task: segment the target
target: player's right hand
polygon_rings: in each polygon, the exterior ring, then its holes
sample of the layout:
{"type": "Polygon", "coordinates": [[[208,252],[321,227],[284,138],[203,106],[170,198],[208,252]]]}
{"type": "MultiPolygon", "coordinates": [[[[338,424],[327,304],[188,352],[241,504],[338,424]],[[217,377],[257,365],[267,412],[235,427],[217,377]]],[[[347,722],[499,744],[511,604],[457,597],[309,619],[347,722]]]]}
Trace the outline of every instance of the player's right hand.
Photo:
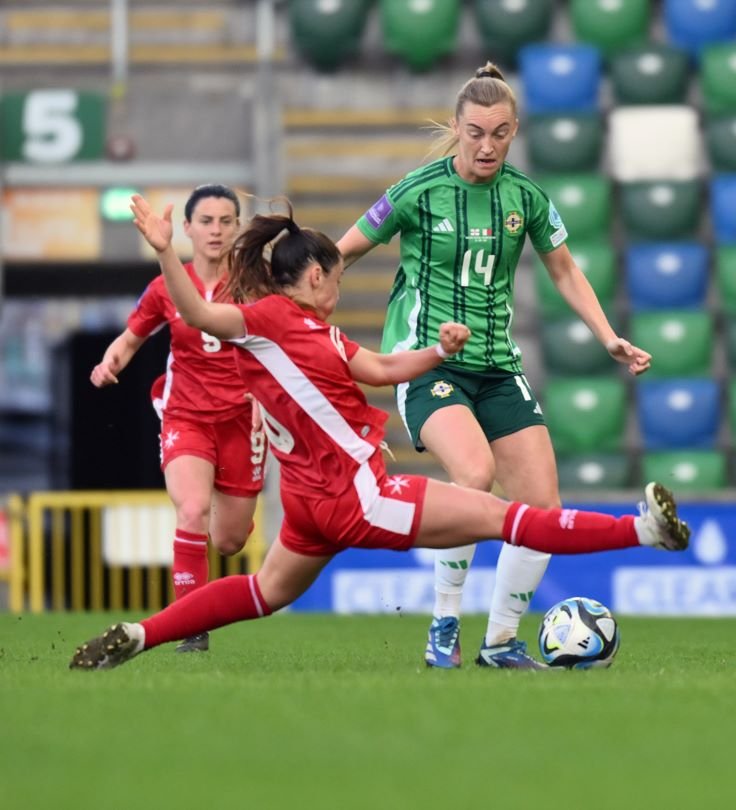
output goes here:
{"type": "Polygon", "coordinates": [[[120,382],[111,369],[111,364],[107,363],[100,363],[93,368],[90,378],[92,384],[99,388],[120,382]]]}
{"type": "Polygon", "coordinates": [[[173,204],[166,205],[163,216],[155,214],[146,200],[139,195],[132,195],[130,208],[134,216],[134,225],[153,248],[161,254],[171,243],[173,231],[172,220],[173,204]]]}

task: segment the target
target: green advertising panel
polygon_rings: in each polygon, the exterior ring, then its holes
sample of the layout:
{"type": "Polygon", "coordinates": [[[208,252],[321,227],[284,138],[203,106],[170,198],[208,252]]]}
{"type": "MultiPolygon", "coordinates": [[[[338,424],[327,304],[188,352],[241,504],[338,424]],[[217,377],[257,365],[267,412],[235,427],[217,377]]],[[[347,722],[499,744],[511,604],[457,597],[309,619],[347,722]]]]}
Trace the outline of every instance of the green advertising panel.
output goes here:
{"type": "Polygon", "coordinates": [[[23,93],[11,93],[0,98],[0,159],[12,161],[19,161],[40,164],[61,164],[74,161],[99,159],[103,156],[105,137],[106,105],[105,97],[98,94],[67,89],[41,89],[23,93]]]}

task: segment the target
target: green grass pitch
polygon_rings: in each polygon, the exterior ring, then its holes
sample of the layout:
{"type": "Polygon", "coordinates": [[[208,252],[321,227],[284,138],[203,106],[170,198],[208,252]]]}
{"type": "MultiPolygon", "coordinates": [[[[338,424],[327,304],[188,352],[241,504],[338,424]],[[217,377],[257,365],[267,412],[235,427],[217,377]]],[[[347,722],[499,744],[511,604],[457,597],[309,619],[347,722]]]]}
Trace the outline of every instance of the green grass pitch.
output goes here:
{"type": "MultiPolygon", "coordinates": [[[[480,670],[472,663],[486,618],[468,615],[463,624],[464,667],[458,671],[427,670],[421,661],[428,618],[398,615],[358,617],[288,614],[216,630],[209,653],[180,655],[168,644],[112,671],[80,672],[66,669],[74,647],[122,616],[95,614],[0,615],[0,803],[6,810],[140,808],[364,810],[489,807],[642,810],[727,806],[736,793],[736,634],[733,620],[620,619],[622,646],[611,670],[537,673],[480,670]]],[[[526,619],[522,636],[533,640],[540,617],[526,619]]]]}

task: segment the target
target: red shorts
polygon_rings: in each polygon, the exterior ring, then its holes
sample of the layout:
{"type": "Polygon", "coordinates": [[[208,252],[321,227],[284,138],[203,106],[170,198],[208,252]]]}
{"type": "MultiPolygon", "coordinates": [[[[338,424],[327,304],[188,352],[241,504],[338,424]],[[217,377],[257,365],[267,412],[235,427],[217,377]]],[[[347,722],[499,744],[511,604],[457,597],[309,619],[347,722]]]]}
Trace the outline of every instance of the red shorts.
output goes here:
{"type": "Polygon", "coordinates": [[[255,497],[262,490],[267,446],[267,441],[263,431],[253,431],[251,409],[247,407],[243,414],[233,419],[214,424],[198,423],[184,419],[164,416],[161,427],[160,442],[161,469],[165,470],[167,464],[177,457],[185,455],[200,457],[215,467],[214,488],[225,494],[240,497],[255,497]]]}
{"type": "Polygon", "coordinates": [[[310,497],[285,491],[281,492],[284,515],[280,536],[283,545],[290,550],[303,555],[316,556],[333,555],[348,548],[375,548],[405,551],[412,547],[419,527],[427,484],[427,477],[411,475],[387,475],[380,452],[359,468],[353,481],[353,486],[337,497],[331,498],[321,494],[310,497]]]}

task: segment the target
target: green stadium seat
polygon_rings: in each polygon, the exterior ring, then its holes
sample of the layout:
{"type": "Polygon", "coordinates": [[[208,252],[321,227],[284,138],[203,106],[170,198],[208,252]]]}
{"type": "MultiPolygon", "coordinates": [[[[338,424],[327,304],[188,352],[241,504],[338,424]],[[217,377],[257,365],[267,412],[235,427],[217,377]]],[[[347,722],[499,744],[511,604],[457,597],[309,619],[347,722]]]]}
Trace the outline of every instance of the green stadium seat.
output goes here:
{"type": "MultiPolygon", "coordinates": [[[[608,311],[612,307],[616,292],[618,277],[617,262],[615,253],[608,243],[603,241],[578,241],[569,244],[569,248],[576,262],[592,286],[604,309],[608,311]]],[[[564,298],[558,292],[541,260],[535,256],[534,263],[534,281],[538,304],[544,317],[571,316],[572,312],[564,298]]]]}
{"type": "Polygon", "coordinates": [[[552,375],[582,376],[606,373],[610,374],[614,369],[614,363],[609,354],[584,323],[577,316],[544,319],[541,329],[541,347],[545,370],[552,375]]]}
{"type": "Polygon", "coordinates": [[[329,71],[335,70],[358,51],[368,14],[374,0],[342,0],[338,2],[326,3],[322,0],[291,0],[287,5],[292,39],[298,50],[307,61],[320,70],[329,71]]]}
{"type": "Polygon", "coordinates": [[[705,109],[708,114],[736,113],[736,41],[723,44],[712,45],[704,49],[701,55],[700,84],[705,109]]]}
{"type": "Polygon", "coordinates": [[[574,378],[552,378],[544,388],[543,405],[545,417],[556,452],[561,455],[600,452],[619,451],[623,442],[627,410],[626,389],[622,380],[614,377],[578,377],[574,378]]]}
{"type": "Polygon", "coordinates": [[[576,241],[599,238],[607,238],[611,220],[611,197],[612,185],[610,179],[602,174],[583,173],[573,174],[551,174],[539,176],[538,181],[553,202],[561,216],[570,237],[576,241]]]}
{"type": "Polygon", "coordinates": [[[652,354],[652,365],[647,377],[675,377],[710,376],[714,349],[714,332],[712,315],[707,311],[672,310],[664,311],[636,312],[632,314],[630,327],[631,341],[652,354]]]}
{"type": "Polygon", "coordinates": [[[383,39],[387,51],[398,56],[414,71],[426,71],[440,58],[454,51],[460,19],[460,0],[423,0],[419,3],[415,0],[381,0],[380,4],[383,39]]]}
{"type": "Polygon", "coordinates": [[[609,74],[616,105],[657,104],[679,104],[685,101],[691,73],[689,61],[687,54],[668,45],[655,43],[649,44],[616,54],[611,60],[609,74]]]}
{"type": "Polygon", "coordinates": [[[717,298],[722,310],[732,316],[736,315],[736,245],[722,245],[716,247],[714,251],[716,286],[718,294],[717,298]]]}
{"type": "Polygon", "coordinates": [[[712,169],[717,172],[732,173],[736,172],[736,113],[726,116],[721,116],[708,118],[705,125],[705,139],[708,155],[710,159],[712,169]]]}
{"type": "Polygon", "coordinates": [[[589,43],[599,48],[604,55],[609,55],[619,50],[645,42],[648,38],[648,31],[650,15],[650,0],[618,0],[614,3],[609,0],[571,0],[570,5],[571,23],[576,40],[589,43]]]}
{"type": "Polygon", "coordinates": [[[632,485],[632,465],[630,457],[624,453],[593,453],[582,455],[558,457],[558,473],[560,489],[581,491],[626,488],[632,485]]]}
{"type": "Polygon", "coordinates": [[[725,454],[716,450],[677,450],[675,451],[644,452],[641,461],[642,483],[654,480],[659,481],[679,493],[690,493],[703,492],[727,486],[727,462],[725,454]]]}
{"type": "Polygon", "coordinates": [[[604,129],[601,117],[598,113],[583,113],[579,114],[540,116],[534,117],[526,124],[527,150],[528,156],[533,168],[537,172],[585,172],[597,170],[602,152],[604,129]]]}
{"type": "Polygon", "coordinates": [[[688,181],[659,181],[624,183],[620,184],[620,202],[622,218],[629,239],[633,241],[640,240],[686,239],[696,235],[705,204],[700,183],[696,180],[688,181]]]}
{"type": "Polygon", "coordinates": [[[517,51],[525,44],[546,39],[552,18],[553,6],[552,0],[517,0],[513,2],[506,0],[474,0],[473,5],[476,23],[487,53],[491,60],[514,65],[517,51]]]}

